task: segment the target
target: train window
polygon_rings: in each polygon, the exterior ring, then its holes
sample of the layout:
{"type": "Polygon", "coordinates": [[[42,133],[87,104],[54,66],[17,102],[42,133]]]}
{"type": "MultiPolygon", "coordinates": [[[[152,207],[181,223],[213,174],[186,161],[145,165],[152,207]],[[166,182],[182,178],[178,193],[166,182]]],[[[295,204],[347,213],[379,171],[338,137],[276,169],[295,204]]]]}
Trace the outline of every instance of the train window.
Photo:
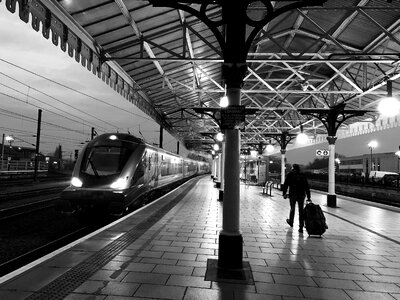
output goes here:
{"type": "Polygon", "coordinates": [[[145,160],[141,160],[143,161],[140,161],[137,167],[132,180],[131,185],[135,184],[139,182],[139,180],[142,180],[143,182],[143,177],[145,173],[145,168],[144,164],[145,160]]]}
{"type": "Polygon", "coordinates": [[[132,149],[117,147],[94,147],[87,150],[86,162],[83,166],[81,171],[91,175],[100,176],[107,176],[117,174],[121,172],[132,152],[132,149]]]}

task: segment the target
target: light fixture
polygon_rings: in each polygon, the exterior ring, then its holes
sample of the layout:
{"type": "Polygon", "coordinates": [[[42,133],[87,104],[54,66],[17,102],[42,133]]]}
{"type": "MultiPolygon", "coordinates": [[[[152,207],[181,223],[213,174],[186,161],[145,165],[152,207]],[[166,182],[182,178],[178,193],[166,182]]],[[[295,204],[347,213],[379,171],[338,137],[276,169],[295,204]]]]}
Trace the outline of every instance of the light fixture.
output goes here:
{"type": "Polygon", "coordinates": [[[300,125],[300,132],[297,136],[297,142],[300,144],[306,144],[308,140],[308,136],[303,132],[303,127],[304,126],[300,125]]]}
{"type": "Polygon", "coordinates": [[[384,116],[388,117],[392,117],[398,114],[400,110],[400,104],[399,100],[392,96],[392,81],[388,80],[387,83],[387,97],[381,99],[379,103],[377,108],[380,113],[384,116]]]}
{"type": "Polygon", "coordinates": [[[220,107],[224,108],[228,106],[229,104],[229,100],[226,94],[226,86],[225,88],[225,92],[224,96],[220,99],[220,107]]]}
{"type": "Polygon", "coordinates": [[[214,150],[217,151],[219,150],[219,145],[218,144],[214,144],[213,147],[214,150]]]}
{"type": "Polygon", "coordinates": [[[224,108],[228,106],[229,105],[229,101],[227,96],[225,94],[220,100],[220,107],[223,107],[224,108]]]}
{"type": "Polygon", "coordinates": [[[128,176],[123,178],[121,177],[119,178],[110,185],[110,188],[115,189],[121,190],[126,188],[127,186],[129,177],[128,176]]]}
{"type": "Polygon", "coordinates": [[[224,135],[220,132],[216,134],[216,140],[222,142],[224,138],[224,135]]]}
{"type": "Polygon", "coordinates": [[[71,180],[71,185],[75,187],[82,187],[83,183],[78,177],[73,177],[71,180]]]}
{"type": "Polygon", "coordinates": [[[11,134],[10,136],[6,136],[5,139],[6,141],[11,143],[12,142],[14,141],[14,138],[11,134]]]}
{"type": "Polygon", "coordinates": [[[373,140],[369,142],[368,145],[369,148],[375,149],[378,145],[377,141],[373,140]]]}
{"type": "Polygon", "coordinates": [[[268,153],[270,153],[274,151],[274,146],[270,144],[269,143],[266,147],[267,154],[268,153]]]}

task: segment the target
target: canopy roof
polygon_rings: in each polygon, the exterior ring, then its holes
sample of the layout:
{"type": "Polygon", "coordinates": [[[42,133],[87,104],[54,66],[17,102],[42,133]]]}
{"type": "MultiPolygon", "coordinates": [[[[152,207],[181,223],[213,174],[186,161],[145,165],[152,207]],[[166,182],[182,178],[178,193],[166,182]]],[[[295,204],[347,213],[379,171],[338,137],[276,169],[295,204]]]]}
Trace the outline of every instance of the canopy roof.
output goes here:
{"type": "MultiPolygon", "coordinates": [[[[42,31],[43,35],[99,76],[161,125],[190,149],[205,149],[212,140],[210,133],[218,133],[219,127],[213,116],[197,109],[219,108],[219,101],[226,91],[222,76],[223,56],[219,42],[211,29],[197,17],[183,10],[169,7],[156,7],[152,5],[186,5],[197,11],[201,10],[220,32],[224,33],[224,26],[214,23],[222,19],[220,1],[128,0],[38,0],[26,1],[6,0],[7,8],[14,13],[18,1],[20,18],[26,22],[31,21],[34,29],[42,31]]],[[[369,118],[377,119],[376,108],[380,98],[387,95],[387,80],[392,81],[394,95],[399,95],[400,17],[400,3],[396,0],[303,0],[311,5],[291,10],[276,17],[259,31],[251,44],[247,60],[248,67],[241,93],[241,103],[256,112],[246,116],[246,128],[241,134],[242,143],[254,143],[267,142],[270,138],[269,134],[298,133],[300,128],[315,135],[326,133],[325,127],[315,115],[300,113],[299,109],[326,109],[345,102],[347,110],[373,110],[342,121],[346,125],[369,118]]],[[[251,20],[262,20],[271,11],[300,1],[271,1],[258,1],[248,1],[247,14],[251,20]]]]}

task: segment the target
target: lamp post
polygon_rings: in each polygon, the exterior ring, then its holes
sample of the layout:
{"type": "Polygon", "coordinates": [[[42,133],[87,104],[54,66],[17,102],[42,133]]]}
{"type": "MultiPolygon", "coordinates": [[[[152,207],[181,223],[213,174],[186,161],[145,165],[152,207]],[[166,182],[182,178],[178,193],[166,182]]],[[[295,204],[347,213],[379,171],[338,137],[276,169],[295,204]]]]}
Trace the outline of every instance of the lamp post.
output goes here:
{"type": "MultiPolygon", "coordinates": [[[[13,141],[14,141],[14,137],[11,135],[5,136],[5,138],[3,133],[3,137],[2,152],[2,161],[1,166],[3,170],[3,165],[4,149],[4,140],[8,142],[9,142],[10,146],[10,149],[13,147],[11,146],[13,141]]],[[[7,170],[9,170],[10,166],[9,161],[8,160],[7,166],[7,170]]]]}
{"type": "Polygon", "coordinates": [[[378,145],[377,141],[373,140],[374,141],[370,141],[368,144],[369,149],[370,147],[370,155],[371,163],[370,172],[374,171],[373,170],[373,165],[372,158],[373,160],[372,153],[373,149],[375,149],[378,145]]]}
{"type": "Polygon", "coordinates": [[[399,149],[396,153],[395,151],[395,154],[398,158],[398,172],[400,175],[400,147],[399,145],[399,149]]]}
{"type": "Polygon", "coordinates": [[[337,165],[337,171],[339,174],[340,170],[340,164],[341,162],[339,158],[336,158],[335,161],[337,165]]]}
{"type": "Polygon", "coordinates": [[[5,139],[5,135],[3,132],[2,139],[2,145],[1,160],[1,168],[0,170],[4,169],[3,168],[4,150],[4,143],[5,139]]]}

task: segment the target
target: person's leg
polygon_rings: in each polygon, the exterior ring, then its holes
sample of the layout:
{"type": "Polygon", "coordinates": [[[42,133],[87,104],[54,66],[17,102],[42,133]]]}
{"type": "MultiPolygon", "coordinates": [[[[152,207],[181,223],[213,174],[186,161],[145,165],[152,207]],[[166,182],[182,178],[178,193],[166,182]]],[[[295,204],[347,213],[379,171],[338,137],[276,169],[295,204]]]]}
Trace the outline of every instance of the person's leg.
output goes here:
{"type": "Polygon", "coordinates": [[[289,197],[290,204],[290,208],[289,219],[287,221],[291,227],[292,225],[293,227],[294,218],[295,214],[296,198],[294,197],[289,197]]]}
{"type": "Polygon", "coordinates": [[[304,212],[303,214],[304,208],[304,202],[305,198],[303,197],[299,197],[297,200],[298,204],[299,222],[299,230],[302,230],[304,226],[304,212]]]}

